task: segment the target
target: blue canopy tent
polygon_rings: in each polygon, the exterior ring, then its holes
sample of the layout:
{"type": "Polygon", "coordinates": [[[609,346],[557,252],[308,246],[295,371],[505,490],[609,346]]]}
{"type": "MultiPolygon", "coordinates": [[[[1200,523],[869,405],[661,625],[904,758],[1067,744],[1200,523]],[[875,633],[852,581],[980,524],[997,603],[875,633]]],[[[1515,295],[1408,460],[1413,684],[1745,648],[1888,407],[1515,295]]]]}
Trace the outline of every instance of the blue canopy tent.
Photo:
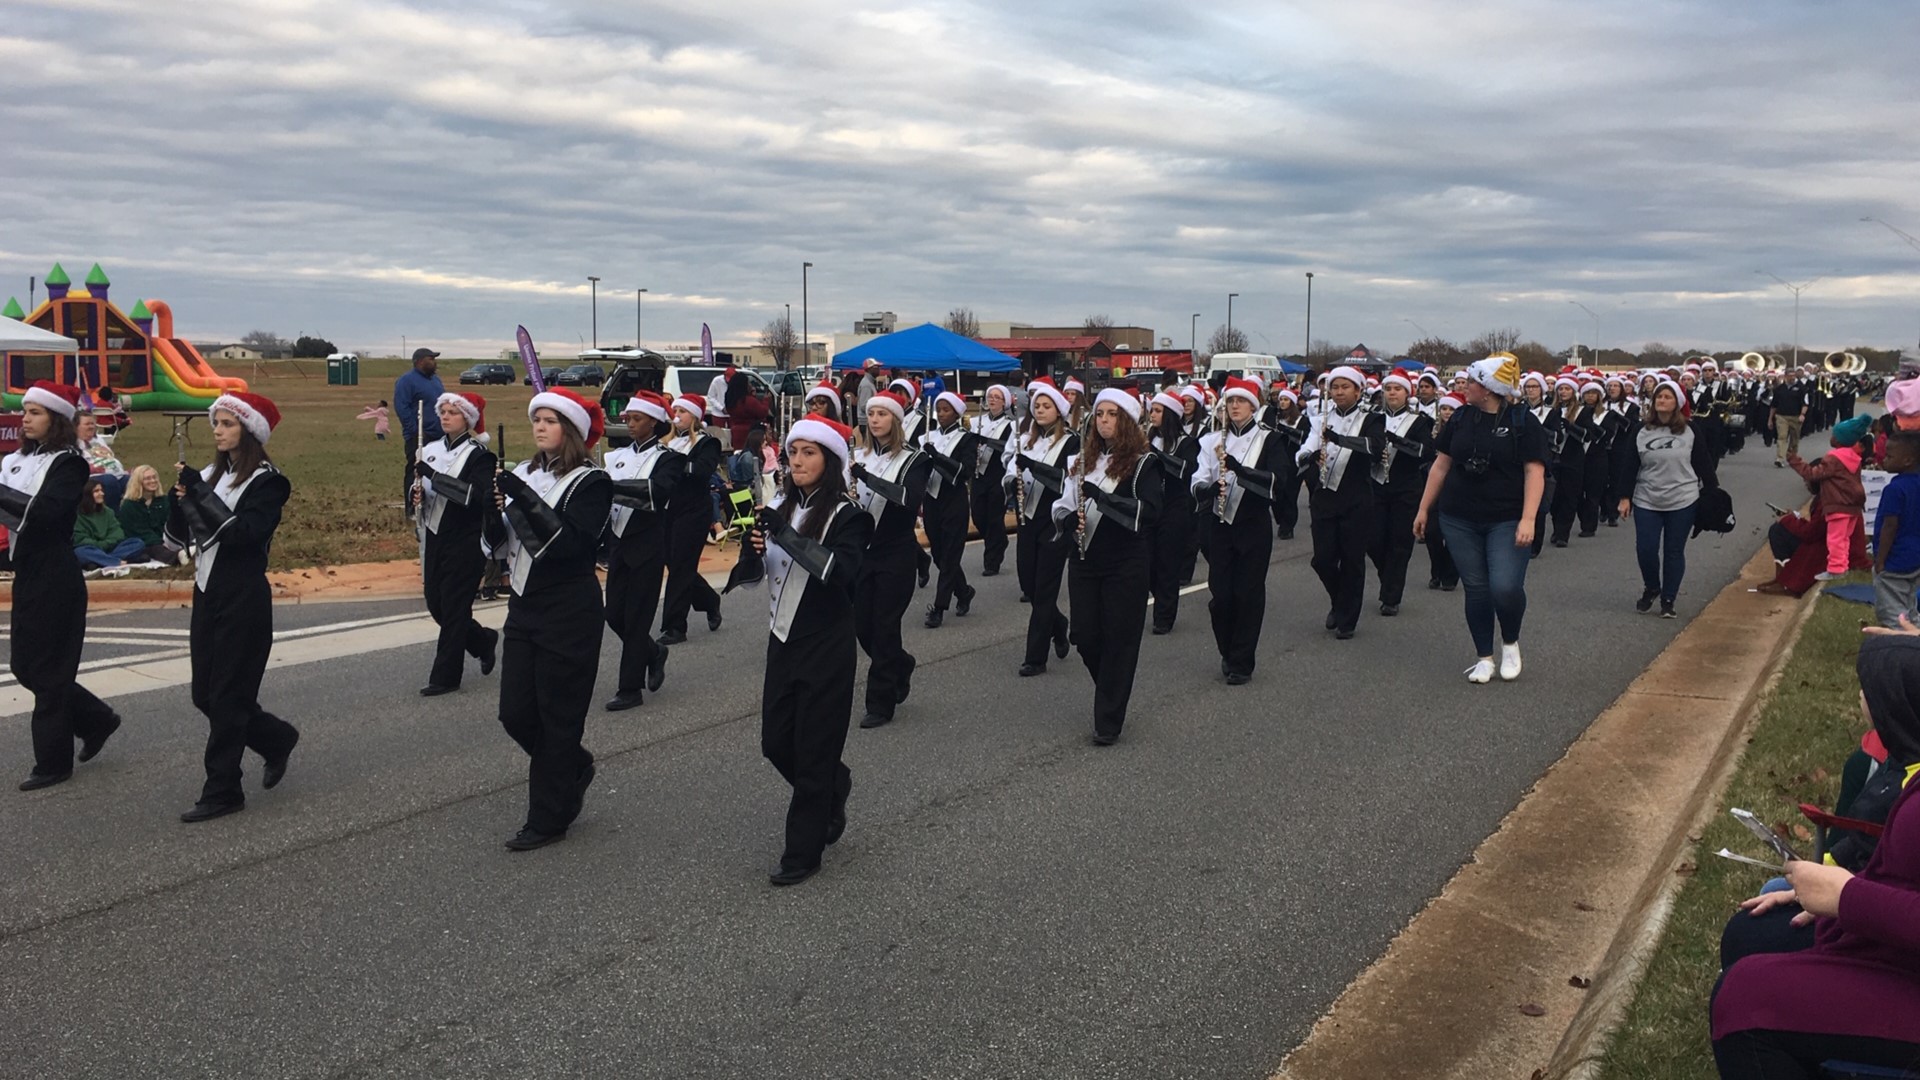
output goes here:
{"type": "Polygon", "coordinates": [[[1418,372],[1426,370],[1428,366],[1422,362],[1411,358],[1402,358],[1392,363],[1395,369],[1418,372]]]}
{"type": "Polygon", "coordinates": [[[951,332],[930,322],[882,336],[836,355],[832,367],[841,370],[860,368],[869,359],[876,360],[882,367],[916,371],[956,372],[1003,372],[1019,370],[1021,364],[1016,357],[1000,352],[977,341],[951,332]]]}
{"type": "Polygon", "coordinates": [[[1308,373],[1311,369],[1308,365],[1295,362],[1285,358],[1278,358],[1278,365],[1283,372],[1289,375],[1299,375],[1308,373]]]}

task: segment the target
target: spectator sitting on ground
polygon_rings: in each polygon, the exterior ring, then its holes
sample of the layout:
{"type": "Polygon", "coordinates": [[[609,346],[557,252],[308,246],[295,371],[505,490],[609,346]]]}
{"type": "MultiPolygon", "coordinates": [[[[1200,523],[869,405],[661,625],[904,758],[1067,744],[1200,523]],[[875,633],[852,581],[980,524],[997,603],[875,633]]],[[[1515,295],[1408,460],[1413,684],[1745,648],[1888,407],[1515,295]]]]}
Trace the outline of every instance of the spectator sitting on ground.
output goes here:
{"type": "MultiPolygon", "coordinates": [[[[1741,905],[1756,916],[1790,903],[1801,908],[1790,923],[1813,926],[1812,944],[1797,951],[1743,956],[1725,971],[1711,1005],[1715,1060],[1722,1078],[1821,1077],[1820,1064],[1830,1059],[1891,1068],[1920,1067],[1920,786],[1908,782],[1892,806],[1878,847],[1857,875],[1841,867],[1798,860],[1787,865],[1790,891],[1765,894],[1741,905]]],[[[1866,637],[1856,663],[1864,706],[1896,777],[1909,781],[1920,762],[1920,636],[1896,633],[1866,637]]]]}
{"type": "Polygon", "coordinates": [[[139,539],[126,536],[114,512],[107,507],[102,483],[96,477],[87,482],[80,495],[80,510],[75,519],[73,543],[76,556],[83,565],[96,568],[120,567],[143,553],[146,547],[139,539]]]}
{"type": "Polygon", "coordinates": [[[117,508],[126,488],[128,480],[126,468],[115,456],[111,446],[99,436],[94,414],[82,411],[75,420],[79,451],[87,460],[90,473],[99,479],[109,508],[117,508]]]}
{"type": "Polygon", "coordinates": [[[140,464],[130,473],[127,492],[116,512],[123,531],[127,537],[140,540],[145,546],[143,554],[145,560],[167,564],[185,564],[188,560],[184,551],[170,546],[165,542],[164,529],[172,503],[171,493],[163,486],[155,467],[140,464]]]}
{"type": "Polygon", "coordinates": [[[386,400],[380,400],[378,404],[366,406],[356,419],[365,420],[375,420],[374,433],[378,441],[385,441],[390,431],[389,410],[390,406],[386,400]]]}

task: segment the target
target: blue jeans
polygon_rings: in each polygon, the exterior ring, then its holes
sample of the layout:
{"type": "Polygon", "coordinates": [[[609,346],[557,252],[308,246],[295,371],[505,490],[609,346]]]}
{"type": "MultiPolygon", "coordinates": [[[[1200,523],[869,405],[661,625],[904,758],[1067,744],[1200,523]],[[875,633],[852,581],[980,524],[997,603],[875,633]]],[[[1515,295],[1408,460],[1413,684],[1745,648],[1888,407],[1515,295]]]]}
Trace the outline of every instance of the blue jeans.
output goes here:
{"type": "Polygon", "coordinates": [[[74,548],[77,559],[84,565],[98,567],[114,567],[143,555],[146,549],[144,542],[137,537],[128,537],[108,552],[94,545],[78,545],[74,548]]]}
{"type": "Polygon", "coordinates": [[[1442,513],[1438,521],[1463,586],[1467,624],[1479,657],[1493,656],[1496,618],[1502,643],[1517,644],[1526,607],[1525,579],[1531,551],[1514,545],[1518,521],[1483,523],[1467,521],[1442,513]]]}
{"type": "Polygon", "coordinates": [[[1685,572],[1685,547],[1695,519],[1698,501],[1678,510],[1657,511],[1634,507],[1632,515],[1636,530],[1636,554],[1645,590],[1650,593],[1657,592],[1664,604],[1673,604],[1685,572]]]}

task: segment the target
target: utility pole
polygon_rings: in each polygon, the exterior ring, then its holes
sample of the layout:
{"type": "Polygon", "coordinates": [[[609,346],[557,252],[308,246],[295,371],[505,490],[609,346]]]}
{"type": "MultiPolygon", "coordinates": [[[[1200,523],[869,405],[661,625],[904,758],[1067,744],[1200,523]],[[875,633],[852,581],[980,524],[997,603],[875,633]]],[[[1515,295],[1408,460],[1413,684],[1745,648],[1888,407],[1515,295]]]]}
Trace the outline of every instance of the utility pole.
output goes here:
{"type": "Polygon", "coordinates": [[[1789,290],[1794,295],[1794,353],[1793,362],[1797,371],[1799,364],[1799,343],[1800,339],[1799,320],[1799,309],[1800,293],[1822,278],[1815,277],[1797,285],[1791,283],[1767,271],[1757,269],[1755,273],[1771,278],[1789,290]]]}
{"type": "Polygon", "coordinates": [[[1190,327],[1190,355],[1197,359],[1197,320],[1200,316],[1200,313],[1194,313],[1191,318],[1190,327]]]}
{"type": "Polygon", "coordinates": [[[593,348],[598,349],[597,336],[597,282],[601,279],[596,276],[588,276],[592,293],[592,299],[591,303],[592,319],[593,348]]]}
{"type": "Polygon", "coordinates": [[[636,336],[635,347],[637,351],[643,347],[642,320],[643,314],[642,309],[643,295],[648,292],[648,288],[637,288],[636,293],[636,336]]]}
{"type": "Polygon", "coordinates": [[[808,271],[814,265],[810,262],[803,262],[803,366],[810,365],[811,361],[810,342],[810,333],[808,323],[808,271]]]}
{"type": "Polygon", "coordinates": [[[1312,271],[1304,272],[1307,284],[1306,299],[1306,318],[1305,347],[1303,351],[1303,361],[1310,363],[1311,349],[1311,318],[1312,296],[1312,281],[1315,275],[1312,271]]]}
{"type": "Polygon", "coordinates": [[[1227,307],[1226,326],[1229,343],[1232,339],[1233,321],[1232,309],[1233,307],[1233,301],[1239,294],[1230,292],[1227,296],[1227,307]]]}

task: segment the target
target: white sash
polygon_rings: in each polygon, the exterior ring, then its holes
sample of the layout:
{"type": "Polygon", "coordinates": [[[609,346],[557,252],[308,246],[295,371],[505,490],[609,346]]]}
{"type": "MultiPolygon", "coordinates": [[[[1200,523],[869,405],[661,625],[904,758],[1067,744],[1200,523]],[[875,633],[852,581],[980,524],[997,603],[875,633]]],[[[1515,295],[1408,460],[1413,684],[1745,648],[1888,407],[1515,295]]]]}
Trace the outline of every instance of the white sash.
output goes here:
{"type": "MultiPolygon", "coordinates": [[[[557,510],[574,487],[591,472],[599,471],[589,466],[579,466],[564,477],[557,477],[547,470],[533,471],[530,462],[522,462],[514,471],[527,483],[528,487],[546,503],[557,510]]],[[[516,532],[508,528],[508,547],[511,566],[511,585],[515,595],[523,595],[530,572],[540,553],[528,551],[516,532]]]]}
{"type": "MultiPolygon", "coordinates": [[[[1030,471],[1022,469],[1025,491],[1025,500],[1022,506],[1022,518],[1032,520],[1041,515],[1044,487],[1030,471]]],[[[1057,465],[1066,444],[1067,434],[1064,430],[1040,448],[1020,448],[1019,453],[1047,465],[1057,465]]],[[[1072,486],[1070,482],[1062,487],[1072,486]]]]}
{"type": "MultiPolygon", "coordinates": [[[[1404,438],[1419,414],[1416,410],[1410,408],[1397,415],[1383,413],[1387,431],[1394,436],[1404,438]]],[[[1386,445],[1382,459],[1377,459],[1371,469],[1374,481],[1383,484],[1387,481],[1392,463],[1398,455],[1398,448],[1389,440],[1386,445]]]]}
{"type": "MultiPolygon", "coordinates": [[[[967,433],[964,426],[958,425],[950,432],[935,430],[924,436],[923,444],[936,449],[944,455],[950,458],[954,456],[953,451],[958,443],[967,433]]],[[[927,495],[938,499],[944,488],[943,478],[936,467],[929,476],[927,495]]]]}
{"type": "MultiPolygon", "coordinates": [[[[256,479],[272,470],[272,465],[262,465],[246,478],[236,483],[234,475],[229,473],[214,490],[230,510],[236,509],[244,493],[256,479]]],[[[207,588],[220,548],[220,542],[216,539],[201,547],[195,557],[195,574],[196,586],[203,591],[207,588]]],[[[209,464],[202,471],[203,479],[209,479],[215,467],[209,464]]]]}
{"type": "MultiPolygon", "coordinates": [[[[0,462],[0,482],[31,497],[37,494],[57,454],[69,451],[59,451],[51,453],[28,453],[24,451],[16,451],[6,455],[0,462]]],[[[29,505],[15,533],[24,533],[31,505],[29,505]]]]}
{"type": "MultiPolygon", "coordinates": [[[[904,447],[889,455],[881,455],[869,450],[855,449],[852,460],[862,465],[868,473],[880,479],[899,484],[913,455],[904,447]]],[[[869,486],[863,485],[856,479],[854,483],[853,498],[860,508],[869,514],[877,525],[891,504],[869,486]]]]}
{"type": "MultiPolygon", "coordinates": [[[[606,456],[606,470],[615,481],[650,478],[666,447],[656,441],[644,450],[636,450],[630,445],[613,451],[606,456]]],[[[617,536],[623,536],[628,523],[636,512],[635,508],[621,505],[615,502],[610,515],[612,531],[617,536]]]]}
{"type": "MultiPolygon", "coordinates": [[[[476,443],[470,436],[464,438],[458,447],[449,448],[445,439],[436,440],[421,449],[421,459],[436,472],[457,477],[474,451],[476,443]]],[[[426,487],[425,519],[427,529],[437,535],[443,512],[448,503],[446,498],[433,491],[429,481],[426,487]]]]}

